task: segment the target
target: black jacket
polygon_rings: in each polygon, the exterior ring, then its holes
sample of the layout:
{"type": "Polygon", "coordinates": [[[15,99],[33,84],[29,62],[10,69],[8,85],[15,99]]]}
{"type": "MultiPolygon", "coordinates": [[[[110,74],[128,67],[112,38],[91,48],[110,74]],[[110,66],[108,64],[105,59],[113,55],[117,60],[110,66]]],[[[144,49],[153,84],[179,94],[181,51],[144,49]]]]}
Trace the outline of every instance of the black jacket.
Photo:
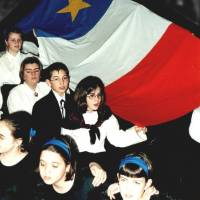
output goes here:
{"type": "MultiPolygon", "coordinates": [[[[39,142],[40,144],[51,138],[55,136],[60,135],[62,123],[63,119],[61,114],[60,107],[56,98],[52,90],[51,92],[50,90],[49,94],[44,97],[37,102],[35,104],[33,108],[32,114],[33,120],[33,127],[36,131],[36,135],[34,139],[37,143],[39,142]]],[[[66,101],[65,105],[66,115],[67,115],[68,110],[71,105],[73,96],[73,93],[70,89],[70,95],[66,93],[66,101]]]]}

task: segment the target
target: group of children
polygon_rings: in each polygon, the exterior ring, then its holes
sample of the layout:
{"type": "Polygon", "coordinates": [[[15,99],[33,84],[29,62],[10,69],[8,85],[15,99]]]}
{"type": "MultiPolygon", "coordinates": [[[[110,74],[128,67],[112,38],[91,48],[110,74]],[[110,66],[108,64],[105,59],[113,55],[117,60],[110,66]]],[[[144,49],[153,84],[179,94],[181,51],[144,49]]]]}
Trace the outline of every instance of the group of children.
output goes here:
{"type": "Polygon", "coordinates": [[[31,133],[31,115],[24,111],[20,111],[9,115],[0,121],[0,153],[1,157],[0,174],[1,179],[0,184],[0,199],[18,199],[49,200],[62,200],[69,199],[74,200],[78,199],[82,200],[93,199],[106,199],[111,198],[127,200],[147,200],[156,198],[157,199],[173,199],[168,195],[160,194],[152,184],[152,179],[153,175],[151,162],[144,153],[132,153],[124,156],[119,160],[118,169],[116,172],[116,182],[115,182],[107,188],[109,181],[104,180],[100,186],[95,185],[94,179],[94,175],[89,168],[84,168],[80,167],[78,162],[79,152],[75,141],[69,136],[56,136],[42,144],[37,154],[33,155],[30,148],[31,140],[30,131],[31,133]]]}
{"type": "Polygon", "coordinates": [[[0,123],[0,199],[9,200],[27,199],[40,200],[59,200],[70,199],[77,200],[102,199],[113,198],[127,200],[147,200],[155,198],[160,199],[173,199],[168,195],[163,195],[158,192],[153,185],[152,180],[152,167],[148,158],[143,154],[130,154],[120,157],[113,152],[108,150],[105,146],[106,141],[112,145],[121,148],[130,146],[147,140],[146,127],[141,127],[132,125],[124,130],[121,128],[117,118],[106,103],[105,87],[101,79],[95,76],[90,76],[86,77],[79,82],[74,92],[69,88],[70,78],[69,70],[65,64],[58,62],[52,63],[45,71],[45,83],[40,82],[40,78],[42,70],[42,65],[37,57],[29,56],[23,60],[20,51],[22,43],[22,36],[20,32],[12,30],[8,35],[6,40],[7,50],[6,55],[2,58],[0,58],[1,74],[5,74],[5,80],[1,80],[1,85],[8,83],[15,84],[20,84],[10,91],[7,103],[9,114],[3,116],[0,123]],[[112,160],[117,160],[118,165],[112,160]],[[10,65],[6,62],[12,62],[10,65]],[[13,73],[13,70],[19,72],[13,73]],[[108,188],[111,183],[113,184],[108,188]]]}

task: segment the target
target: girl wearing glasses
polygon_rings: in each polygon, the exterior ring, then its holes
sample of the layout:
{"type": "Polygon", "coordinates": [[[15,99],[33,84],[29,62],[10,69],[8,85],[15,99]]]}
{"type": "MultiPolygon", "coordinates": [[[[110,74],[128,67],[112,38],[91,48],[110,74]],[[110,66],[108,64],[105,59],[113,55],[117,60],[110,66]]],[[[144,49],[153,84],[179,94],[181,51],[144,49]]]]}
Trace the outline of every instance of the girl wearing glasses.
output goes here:
{"type": "Polygon", "coordinates": [[[146,134],[146,127],[142,128],[134,126],[124,131],[120,129],[118,121],[109,108],[106,104],[105,99],[104,83],[98,77],[92,76],[88,76],[79,82],[75,90],[74,97],[74,105],[69,115],[67,115],[63,125],[65,127],[60,131],[64,135],[70,135],[76,142],[78,146],[80,152],[88,152],[90,153],[87,159],[96,159],[99,152],[97,162],[101,162],[101,164],[106,165],[104,152],[106,151],[105,147],[105,143],[106,139],[113,145],[117,147],[125,147],[145,141],[147,139],[146,134]]]}

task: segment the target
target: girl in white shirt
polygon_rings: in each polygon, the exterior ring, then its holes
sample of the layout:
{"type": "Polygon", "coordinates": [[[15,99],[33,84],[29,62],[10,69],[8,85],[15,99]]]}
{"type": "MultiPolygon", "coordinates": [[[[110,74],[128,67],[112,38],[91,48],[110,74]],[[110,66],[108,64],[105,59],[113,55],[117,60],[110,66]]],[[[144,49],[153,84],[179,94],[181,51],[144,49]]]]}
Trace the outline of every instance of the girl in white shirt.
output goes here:
{"type": "MultiPolygon", "coordinates": [[[[21,53],[21,50],[23,41],[22,34],[21,30],[15,27],[11,27],[6,31],[5,38],[6,52],[0,58],[0,89],[5,84],[18,84],[20,83],[20,79],[19,75],[20,65],[23,59],[29,56],[31,56],[31,54],[25,54],[21,53]]],[[[2,101],[4,100],[0,101],[0,110],[4,104],[6,104],[7,103],[2,101]]],[[[4,94],[0,94],[0,96],[4,95],[4,94]]],[[[1,89],[0,92],[1,93],[1,89]]]]}
{"type": "Polygon", "coordinates": [[[93,162],[99,164],[104,169],[102,174],[98,172],[98,182],[103,183],[105,179],[105,173],[113,174],[112,165],[113,167],[112,161],[114,163],[118,155],[114,154],[116,153],[105,148],[105,143],[106,139],[113,145],[117,147],[124,147],[145,141],[147,138],[145,133],[147,128],[143,127],[143,128],[135,126],[128,129],[124,131],[120,129],[119,124],[116,118],[112,113],[109,107],[105,103],[105,96],[104,85],[102,81],[98,77],[92,76],[88,76],[79,82],[75,90],[74,97],[74,105],[70,106],[71,110],[62,123],[64,128],[61,129],[61,134],[71,136],[75,141],[81,154],[80,159],[80,166],[84,167],[93,162]]]}
{"type": "Polygon", "coordinates": [[[40,74],[42,69],[42,65],[38,58],[34,57],[26,57],[22,62],[20,69],[20,74],[21,84],[12,89],[9,94],[7,102],[8,109],[9,113],[11,113],[22,110],[25,111],[29,112],[31,114],[34,103],[49,93],[50,89],[48,85],[44,82],[39,82],[40,78],[40,74]]]}
{"type": "Polygon", "coordinates": [[[4,84],[19,84],[20,82],[20,80],[19,73],[21,61],[26,57],[31,55],[29,54],[25,54],[21,53],[22,43],[23,43],[22,34],[21,30],[15,27],[12,27],[8,30],[7,31],[5,37],[6,53],[0,57],[0,87],[4,84]]]}
{"type": "Polygon", "coordinates": [[[104,146],[106,138],[113,145],[117,147],[124,147],[145,141],[147,138],[145,133],[147,128],[143,127],[134,126],[129,129],[125,130],[120,130],[119,124],[116,118],[112,113],[108,106],[105,103],[105,96],[104,85],[102,81],[97,77],[93,76],[88,76],[79,82],[76,88],[74,95],[74,104],[73,109],[69,115],[67,116],[63,125],[66,128],[62,128],[61,133],[64,135],[70,135],[76,142],[78,146],[80,152],[84,152],[97,153],[106,151],[104,146]]]}

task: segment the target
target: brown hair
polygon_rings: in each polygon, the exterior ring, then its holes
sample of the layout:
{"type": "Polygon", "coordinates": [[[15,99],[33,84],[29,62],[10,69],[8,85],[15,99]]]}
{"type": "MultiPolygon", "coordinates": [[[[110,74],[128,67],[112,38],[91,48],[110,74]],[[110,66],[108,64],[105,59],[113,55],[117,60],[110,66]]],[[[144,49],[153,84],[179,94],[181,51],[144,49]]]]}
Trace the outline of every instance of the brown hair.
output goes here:
{"type": "Polygon", "coordinates": [[[34,57],[28,57],[23,60],[21,64],[20,69],[19,75],[20,77],[21,83],[25,82],[24,81],[23,76],[24,78],[24,70],[26,65],[29,64],[34,64],[34,63],[38,65],[39,67],[39,69],[41,72],[43,67],[42,64],[38,58],[33,56],[34,57]]]}
{"type": "Polygon", "coordinates": [[[102,110],[101,109],[105,104],[105,96],[104,85],[101,79],[95,76],[88,76],[80,81],[77,86],[74,93],[74,100],[77,108],[77,112],[78,111],[82,113],[85,113],[87,109],[87,103],[86,99],[87,95],[91,93],[91,92],[99,87],[100,89],[101,96],[101,100],[100,105],[98,110],[102,110]]]}
{"type": "Polygon", "coordinates": [[[141,160],[145,163],[148,169],[148,174],[145,172],[143,168],[142,168],[137,164],[131,163],[128,162],[120,167],[119,168],[118,173],[129,177],[136,177],[138,178],[143,177],[147,180],[148,179],[152,176],[153,169],[152,164],[150,160],[145,153],[141,152],[139,153],[134,153],[128,154],[121,159],[121,161],[131,157],[139,158],[141,160]]]}
{"type": "Polygon", "coordinates": [[[68,148],[69,146],[70,155],[64,150],[58,146],[53,144],[48,144],[49,141],[48,141],[43,145],[41,149],[40,154],[41,156],[42,151],[47,150],[58,153],[63,159],[66,165],[70,165],[70,170],[66,175],[66,180],[72,180],[75,173],[76,173],[77,157],[78,149],[76,144],[74,140],[69,136],[63,136],[62,135],[52,138],[60,141],[66,145],[68,148]]]}

